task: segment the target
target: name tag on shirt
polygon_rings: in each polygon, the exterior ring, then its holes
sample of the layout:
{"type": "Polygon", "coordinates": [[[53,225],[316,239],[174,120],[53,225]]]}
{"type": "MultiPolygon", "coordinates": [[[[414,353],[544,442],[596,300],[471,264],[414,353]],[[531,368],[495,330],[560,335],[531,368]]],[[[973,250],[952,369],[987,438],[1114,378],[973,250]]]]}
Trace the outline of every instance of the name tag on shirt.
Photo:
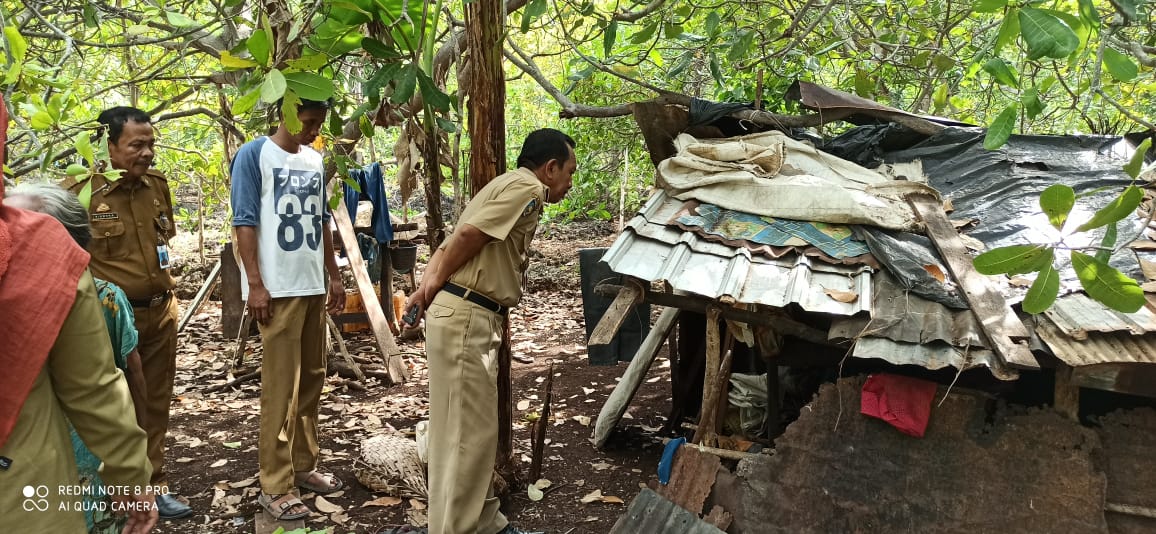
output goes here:
{"type": "Polygon", "coordinates": [[[170,268],[170,262],[169,251],[166,245],[158,245],[156,246],[160,269],[166,270],[170,268]]]}

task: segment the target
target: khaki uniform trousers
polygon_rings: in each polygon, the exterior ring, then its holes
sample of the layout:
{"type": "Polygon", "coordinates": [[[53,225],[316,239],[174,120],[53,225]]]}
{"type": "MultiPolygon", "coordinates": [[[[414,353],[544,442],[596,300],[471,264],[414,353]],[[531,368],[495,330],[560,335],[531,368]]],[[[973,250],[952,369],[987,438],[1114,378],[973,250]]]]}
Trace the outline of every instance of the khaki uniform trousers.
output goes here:
{"type": "Polygon", "coordinates": [[[263,492],[273,495],[290,493],[295,485],[294,472],[309,472],[316,468],[318,459],[317,422],[320,397],[325,378],[326,358],[324,347],[324,309],[326,294],[300,297],[273,298],[271,302],[272,318],[268,324],[259,326],[263,344],[258,455],[260,484],[263,492]]]}
{"type": "Polygon", "coordinates": [[[165,441],[169,424],[170,407],[172,403],[175,374],[178,315],[177,299],[171,294],[164,304],[151,307],[134,307],[135,326],[138,332],[138,350],[140,355],[145,384],[147,453],[152,469],[151,485],[168,486],[167,475],[164,471],[165,441]]]}
{"type": "Polygon", "coordinates": [[[500,501],[495,496],[491,484],[496,454],[498,434],[497,377],[503,317],[484,308],[443,291],[436,296],[426,312],[426,329],[430,395],[429,476],[429,533],[434,534],[494,534],[505,528],[508,522],[499,510],[500,501]]]}

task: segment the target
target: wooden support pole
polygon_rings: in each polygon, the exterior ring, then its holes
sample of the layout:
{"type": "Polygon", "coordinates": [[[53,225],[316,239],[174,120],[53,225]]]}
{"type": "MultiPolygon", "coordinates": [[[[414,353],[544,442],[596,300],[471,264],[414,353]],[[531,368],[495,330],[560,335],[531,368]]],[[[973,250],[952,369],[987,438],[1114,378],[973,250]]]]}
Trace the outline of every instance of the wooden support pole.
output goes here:
{"type": "Polygon", "coordinates": [[[375,291],[366,269],[348,212],[342,208],[332,211],[333,219],[336,224],[360,293],[379,349],[385,362],[385,369],[392,384],[399,384],[408,379],[409,371],[403,361],[379,301],[374,297],[375,291]]]}
{"type": "Polygon", "coordinates": [[[379,301],[384,310],[387,321],[390,327],[391,332],[395,335],[399,335],[400,331],[398,325],[399,318],[395,316],[395,311],[392,302],[394,293],[392,260],[389,250],[388,244],[379,244],[380,272],[380,281],[381,293],[379,301]]]}
{"type": "Polygon", "coordinates": [[[236,347],[233,360],[233,369],[239,369],[243,362],[247,340],[252,320],[252,316],[245,312],[243,319],[240,322],[236,336],[236,347]]]}
{"type": "Polygon", "coordinates": [[[541,478],[542,464],[545,451],[545,439],[550,420],[552,397],[552,387],[554,375],[554,365],[551,361],[544,386],[544,400],[539,419],[532,426],[532,450],[530,472],[528,479],[531,483],[541,478]]]}
{"type": "Polygon", "coordinates": [[[234,250],[234,243],[230,242],[225,244],[220,254],[221,267],[221,332],[224,337],[236,337],[243,318],[245,314],[245,304],[241,297],[241,274],[234,250]]]}
{"type": "Polygon", "coordinates": [[[177,331],[178,335],[183,330],[194,314],[199,308],[215,284],[222,270],[222,261],[218,260],[190,305],[188,306],[179,322],[177,331]]]}
{"type": "Polygon", "coordinates": [[[1072,384],[1073,368],[1062,362],[1058,362],[1055,371],[1055,377],[1053,407],[1060,414],[1072,421],[1078,421],[1079,409],[1080,388],[1072,384]]]}
{"type": "Polygon", "coordinates": [[[662,346],[676,323],[680,311],[676,308],[668,308],[663,311],[632,359],[623,375],[602,407],[594,426],[594,445],[599,448],[604,446],[612,431],[621,419],[641,384],[662,346]]]}
{"type": "Polygon", "coordinates": [[[908,202],[925,225],[929,237],[935,245],[961,289],[972,311],[981,325],[993,351],[1009,366],[1024,369],[1040,369],[1039,365],[1025,342],[1030,337],[1027,329],[988,278],[975,270],[971,257],[939,201],[928,194],[914,194],[907,197],[908,202]]]}
{"type": "Polygon", "coordinates": [[[498,442],[495,469],[502,478],[507,489],[515,484],[517,476],[517,466],[514,461],[513,428],[513,414],[511,370],[512,353],[510,339],[509,317],[503,319],[502,334],[502,340],[498,354],[498,376],[497,380],[498,390],[498,442]]]}
{"type": "Polygon", "coordinates": [[[715,425],[716,423],[717,409],[714,402],[715,398],[714,386],[718,378],[722,358],[720,353],[722,349],[719,330],[719,319],[721,311],[718,306],[712,306],[707,309],[706,318],[706,331],[705,366],[703,396],[702,404],[699,413],[699,426],[692,439],[692,443],[714,446],[716,439],[715,425]]]}
{"type": "Polygon", "coordinates": [[[624,322],[626,317],[643,298],[645,292],[638,283],[629,283],[621,287],[614,300],[592,332],[588,342],[588,346],[606,345],[610,343],[624,322]]]}

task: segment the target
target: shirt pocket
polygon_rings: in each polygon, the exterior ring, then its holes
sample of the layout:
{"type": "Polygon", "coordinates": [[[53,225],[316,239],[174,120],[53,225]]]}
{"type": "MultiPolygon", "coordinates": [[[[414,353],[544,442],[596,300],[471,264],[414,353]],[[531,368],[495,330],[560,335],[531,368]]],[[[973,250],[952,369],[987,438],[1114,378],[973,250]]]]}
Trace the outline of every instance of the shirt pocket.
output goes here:
{"type": "Polygon", "coordinates": [[[452,316],[456,312],[454,308],[438,304],[431,303],[425,314],[435,318],[446,318],[452,316]]]}
{"type": "Polygon", "coordinates": [[[126,236],[124,223],[120,221],[92,221],[92,227],[93,241],[91,249],[92,253],[104,259],[123,259],[129,255],[129,249],[128,236],[126,236]]]}
{"type": "Polygon", "coordinates": [[[174,223],[171,218],[164,214],[161,214],[154,218],[154,226],[159,237],[167,245],[169,240],[175,235],[174,227],[174,223]]]}

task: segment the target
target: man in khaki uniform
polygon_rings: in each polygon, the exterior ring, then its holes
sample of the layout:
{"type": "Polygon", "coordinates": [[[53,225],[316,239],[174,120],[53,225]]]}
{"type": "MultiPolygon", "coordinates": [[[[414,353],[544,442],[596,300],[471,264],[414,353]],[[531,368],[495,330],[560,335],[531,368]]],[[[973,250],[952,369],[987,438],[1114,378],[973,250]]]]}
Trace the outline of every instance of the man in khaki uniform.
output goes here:
{"type": "Polygon", "coordinates": [[[6,371],[0,375],[0,490],[0,507],[5,532],[68,533],[85,531],[84,492],[98,489],[79,486],[68,422],[103,461],[103,476],[114,499],[112,509],[130,515],[123,533],[146,534],[156,522],[155,488],[148,486],[150,467],[145,453],[147,437],[134,421],[133,408],[124,376],[113,364],[112,351],[93,280],[87,270],[88,254],[75,244],[62,226],[47,216],[0,204],[0,340],[0,366],[6,371]]]}
{"type": "Polygon", "coordinates": [[[571,187],[576,165],[573,139],[558,130],[543,129],[530,133],[523,145],[517,169],[494,179],[477,193],[464,211],[452,236],[432,255],[420,286],[405,305],[407,310],[416,305],[426,318],[427,353],[430,379],[429,532],[437,534],[505,534],[518,532],[501,513],[491,485],[498,435],[497,391],[498,353],[508,309],[521,299],[523,274],[527,266],[527,251],[535,233],[544,202],[559,202],[571,187]]]}
{"type": "MultiPolygon", "coordinates": [[[[121,171],[119,179],[99,174],[88,180],[65,183],[65,187],[87,202],[93,239],[88,249],[92,257],[90,266],[95,276],[121,286],[133,307],[146,390],[145,424],[148,437],[148,454],[152,467],[152,485],[167,487],[168,481],[164,469],[164,441],[167,433],[175,373],[177,303],[172,291],[176,284],[170,270],[169,240],[176,235],[170,189],[164,176],[151,168],[154,156],[155,136],[150,117],[138,108],[114,107],[102,112],[97,119],[105,128],[112,168],[121,171]]],[[[158,499],[160,518],[171,519],[192,515],[191,508],[167,493],[158,499]]]]}

